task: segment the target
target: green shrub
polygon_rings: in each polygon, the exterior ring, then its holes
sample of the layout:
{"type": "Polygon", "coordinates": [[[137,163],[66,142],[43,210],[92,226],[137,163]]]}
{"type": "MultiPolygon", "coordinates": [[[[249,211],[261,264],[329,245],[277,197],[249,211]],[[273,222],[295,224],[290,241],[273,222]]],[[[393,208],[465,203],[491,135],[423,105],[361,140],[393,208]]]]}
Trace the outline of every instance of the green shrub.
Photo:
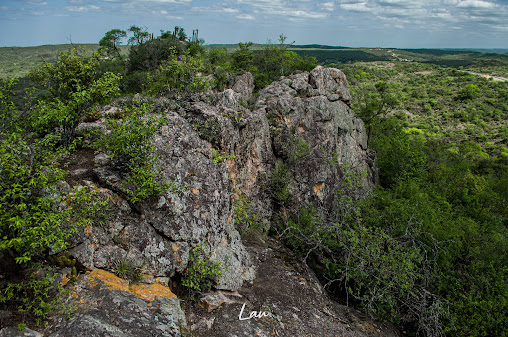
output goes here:
{"type": "Polygon", "coordinates": [[[77,125],[94,105],[105,103],[110,98],[119,93],[118,83],[121,76],[108,72],[101,75],[98,70],[100,53],[96,53],[91,57],[81,57],[76,50],[70,50],[66,53],[60,53],[55,64],[45,62],[38,68],[32,71],[31,78],[41,85],[48,89],[51,95],[50,99],[37,102],[37,106],[29,117],[31,127],[40,134],[44,135],[50,132],[59,127],[64,144],[67,148],[71,145],[77,125]]]}
{"type": "Polygon", "coordinates": [[[201,74],[205,71],[205,65],[201,57],[193,57],[189,55],[185,55],[183,61],[179,61],[177,57],[173,56],[167,59],[148,79],[145,89],[146,93],[153,95],[164,94],[170,92],[185,92],[202,91],[211,87],[210,81],[201,74]]]}
{"type": "Polygon", "coordinates": [[[111,132],[102,136],[94,145],[96,148],[107,152],[111,157],[115,166],[125,173],[125,178],[122,182],[121,187],[122,191],[126,194],[131,202],[135,203],[141,200],[158,196],[166,191],[171,187],[170,183],[160,181],[157,170],[155,168],[157,157],[154,146],[151,141],[156,131],[161,127],[164,122],[164,117],[147,114],[150,110],[150,105],[143,105],[139,107],[134,107],[129,110],[122,120],[109,119],[108,121],[111,132]]]}
{"type": "Polygon", "coordinates": [[[203,292],[209,290],[214,285],[216,281],[222,274],[221,264],[218,262],[212,262],[206,257],[204,249],[202,246],[198,245],[190,252],[188,265],[184,273],[181,283],[192,291],[199,292],[203,292]]]}
{"type": "MultiPolygon", "coordinates": [[[[77,205],[92,197],[86,188],[69,194],[59,186],[66,173],[58,167],[57,159],[64,153],[53,151],[55,137],[47,137],[41,141],[37,140],[26,141],[17,134],[12,134],[0,144],[0,249],[8,249],[14,251],[18,264],[30,261],[33,255],[44,253],[47,249],[62,250],[68,246],[66,239],[76,232],[77,226],[88,224],[89,218],[75,216],[76,209],[67,204],[77,205]]],[[[82,215],[90,216],[96,208],[89,207],[82,215]]]]}
{"type": "MultiPolygon", "coordinates": [[[[17,306],[19,312],[28,314],[35,318],[35,323],[39,325],[47,320],[48,314],[56,311],[63,312],[69,315],[74,308],[63,302],[63,297],[69,294],[66,290],[65,292],[56,279],[56,275],[46,272],[43,276],[33,272],[27,280],[17,283],[10,283],[4,288],[0,290],[0,303],[10,303],[17,306]]],[[[20,323],[20,327],[24,327],[25,323],[20,323]]]]}

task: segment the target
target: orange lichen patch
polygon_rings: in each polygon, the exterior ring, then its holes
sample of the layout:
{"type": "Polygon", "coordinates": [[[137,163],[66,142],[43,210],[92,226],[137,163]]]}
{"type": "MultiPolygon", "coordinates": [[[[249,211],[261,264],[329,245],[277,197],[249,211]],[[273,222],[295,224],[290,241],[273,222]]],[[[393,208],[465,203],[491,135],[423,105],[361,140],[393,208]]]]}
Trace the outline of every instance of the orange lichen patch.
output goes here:
{"type": "Polygon", "coordinates": [[[81,300],[76,301],[76,303],[82,304],[87,303],[87,301],[83,299],[79,299],[81,300]]]}
{"type": "Polygon", "coordinates": [[[195,188],[191,188],[191,192],[196,195],[199,193],[199,190],[195,188]]]}
{"type": "Polygon", "coordinates": [[[151,284],[135,284],[129,285],[128,281],[124,280],[109,272],[99,269],[93,269],[87,276],[86,280],[91,287],[95,287],[100,281],[111,290],[117,290],[125,292],[129,292],[138,297],[144,300],[152,301],[159,297],[167,297],[176,298],[176,297],[167,286],[163,285],[162,282],[151,284]]]}
{"type": "Polygon", "coordinates": [[[167,297],[176,298],[176,295],[173,294],[169,288],[162,285],[163,284],[156,283],[154,284],[135,284],[131,285],[129,289],[131,293],[142,299],[150,301],[154,300],[158,297],[167,297]]]}
{"type": "Polygon", "coordinates": [[[93,227],[89,226],[85,226],[87,227],[84,227],[84,232],[85,236],[90,237],[91,233],[91,228],[93,227]]]}
{"type": "Polygon", "coordinates": [[[321,197],[322,195],[322,191],[324,184],[323,182],[319,183],[317,185],[313,186],[314,191],[318,197],[321,197]]]}
{"type": "Polygon", "coordinates": [[[89,285],[93,287],[97,285],[98,281],[99,280],[111,290],[129,291],[129,286],[128,281],[122,279],[111,273],[104,270],[98,269],[93,269],[88,276],[89,285]]]}

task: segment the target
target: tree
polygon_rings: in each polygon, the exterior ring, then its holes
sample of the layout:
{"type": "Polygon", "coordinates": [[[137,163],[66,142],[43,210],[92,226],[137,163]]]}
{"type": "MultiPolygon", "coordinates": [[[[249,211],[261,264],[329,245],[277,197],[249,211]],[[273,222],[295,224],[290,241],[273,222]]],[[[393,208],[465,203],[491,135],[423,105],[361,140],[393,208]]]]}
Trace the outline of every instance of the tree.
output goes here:
{"type": "Polygon", "coordinates": [[[390,110],[396,106],[397,101],[390,93],[386,82],[381,81],[375,84],[375,91],[370,93],[366,90],[362,91],[363,99],[359,101],[359,107],[358,114],[363,120],[367,127],[368,139],[370,140],[373,128],[381,122],[383,118],[390,110]]]}
{"type": "Polygon", "coordinates": [[[177,39],[181,41],[185,41],[187,40],[187,36],[183,28],[179,26],[175,26],[173,34],[173,36],[177,39]]]}
{"type": "Polygon", "coordinates": [[[99,43],[102,48],[105,49],[108,54],[108,55],[113,56],[115,55],[119,57],[120,53],[117,47],[117,45],[121,45],[121,39],[125,38],[127,33],[123,30],[118,29],[114,29],[109,31],[108,31],[105,35],[100,41],[99,43]]]}
{"type": "Polygon", "coordinates": [[[129,28],[129,32],[133,33],[133,36],[128,39],[128,44],[131,45],[141,45],[148,41],[150,36],[148,32],[147,33],[146,28],[141,28],[133,25],[129,28]]]}
{"type": "Polygon", "coordinates": [[[480,90],[476,85],[472,84],[466,84],[461,90],[459,94],[459,99],[464,100],[471,100],[477,98],[480,94],[480,90]]]}

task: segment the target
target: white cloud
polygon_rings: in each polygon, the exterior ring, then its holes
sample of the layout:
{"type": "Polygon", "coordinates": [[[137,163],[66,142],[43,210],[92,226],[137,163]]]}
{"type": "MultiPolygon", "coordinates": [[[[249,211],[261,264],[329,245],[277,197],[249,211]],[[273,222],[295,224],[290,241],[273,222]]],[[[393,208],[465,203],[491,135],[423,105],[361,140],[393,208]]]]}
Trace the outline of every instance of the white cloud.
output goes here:
{"type": "Polygon", "coordinates": [[[248,14],[239,14],[241,15],[237,15],[236,18],[243,20],[255,20],[255,17],[248,14]]]}
{"type": "Polygon", "coordinates": [[[84,12],[96,11],[100,9],[100,7],[93,5],[89,5],[87,6],[67,6],[64,8],[68,11],[73,12],[85,13],[84,12]]]}
{"type": "Polygon", "coordinates": [[[45,1],[35,0],[31,0],[29,1],[25,1],[26,4],[30,5],[34,5],[38,6],[41,5],[47,5],[47,2],[45,1]]]}
{"type": "Polygon", "coordinates": [[[195,11],[211,12],[224,13],[236,13],[240,12],[240,10],[236,8],[224,7],[225,8],[219,7],[193,7],[192,10],[195,11]]]}
{"type": "Polygon", "coordinates": [[[363,2],[359,3],[349,3],[341,4],[340,7],[345,10],[349,11],[358,12],[372,12],[376,10],[374,7],[368,7],[366,2],[363,2]]]}
{"type": "Polygon", "coordinates": [[[306,0],[295,1],[283,0],[237,0],[232,2],[234,2],[245,7],[246,11],[249,6],[253,9],[253,13],[259,14],[284,16],[288,18],[297,19],[317,19],[329,17],[329,14],[324,12],[316,11],[317,4],[306,0]]]}
{"type": "Polygon", "coordinates": [[[480,0],[466,0],[459,3],[458,3],[457,7],[462,8],[494,8],[496,5],[494,3],[480,0]]]}
{"type": "Polygon", "coordinates": [[[322,9],[326,11],[330,11],[330,12],[334,10],[335,8],[335,4],[332,2],[326,2],[324,3],[320,3],[319,6],[322,9]]]}

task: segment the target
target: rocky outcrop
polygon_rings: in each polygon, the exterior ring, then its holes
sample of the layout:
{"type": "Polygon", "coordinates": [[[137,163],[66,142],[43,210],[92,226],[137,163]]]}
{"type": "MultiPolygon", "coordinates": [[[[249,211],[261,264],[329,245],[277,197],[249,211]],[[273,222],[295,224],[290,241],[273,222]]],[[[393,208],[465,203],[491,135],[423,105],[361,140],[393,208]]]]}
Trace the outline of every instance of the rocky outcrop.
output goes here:
{"type": "MultiPolygon", "coordinates": [[[[187,323],[177,300],[164,282],[186,270],[191,252],[200,247],[211,261],[221,263],[222,274],[216,280],[216,288],[223,293],[210,294],[204,302],[210,312],[220,307],[220,315],[196,313],[190,318],[195,336],[234,336],[270,335],[274,330],[281,336],[347,335],[363,336],[368,334],[349,311],[329,300],[313,274],[301,263],[276,244],[246,249],[240,235],[248,225],[235,218],[235,203],[240,199],[247,203],[249,215],[266,232],[276,212],[313,206],[324,219],[335,207],[337,191],[342,188],[345,175],[360,174],[362,188],[355,190],[358,194],[373,187],[377,180],[374,154],[368,151],[364,125],[354,114],[349,105],[351,99],[345,77],[339,70],[318,67],[311,72],[301,72],[272,83],[253,98],[254,81],[251,73],[237,77],[230,88],[207,101],[165,102],[161,105],[171,107],[163,112],[165,123],[152,140],[159,156],[156,164],[161,180],[177,186],[155,199],[131,205],[123,198],[120,186],[122,174],[105,153],[96,153],[85,168],[77,167],[69,181],[74,185],[88,186],[108,201],[110,212],[101,222],[82,229],[73,239],[69,252],[81,269],[87,271],[74,286],[74,301],[80,310],[72,319],[60,322],[52,336],[179,336],[187,323]],[[143,284],[134,286],[110,274],[125,260],[146,275],[143,284]],[[238,312],[244,302],[248,311],[269,309],[275,314],[268,320],[238,321],[238,312]],[[282,182],[291,200],[277,200],[270,182],[282,166],[288,173],[282,182]]],[[[108,130],[105,120],[79,125],[80,130],[108,130]]]]}
{"type": "Polygon", "coordinates": [[[377,183],[377,170],[375,164],[375,154],[367,149],[367,135],[362,121],[354,114],[349,105],[351,99],[346,79],[340,70],[319,66],[309,73],[301,73],[290,76],[273,83],[261,91],[255,107],[259,114],[265,114],[269,122],[274,154],[292,172],[287,182],[287,188],[293,199],[292,204],[298,209],[312,205],[317,210],[327,211],[336,209],[337,190],[343,189],[344,175],[360,175],[363,189],[370,190],[377,183]]]}

